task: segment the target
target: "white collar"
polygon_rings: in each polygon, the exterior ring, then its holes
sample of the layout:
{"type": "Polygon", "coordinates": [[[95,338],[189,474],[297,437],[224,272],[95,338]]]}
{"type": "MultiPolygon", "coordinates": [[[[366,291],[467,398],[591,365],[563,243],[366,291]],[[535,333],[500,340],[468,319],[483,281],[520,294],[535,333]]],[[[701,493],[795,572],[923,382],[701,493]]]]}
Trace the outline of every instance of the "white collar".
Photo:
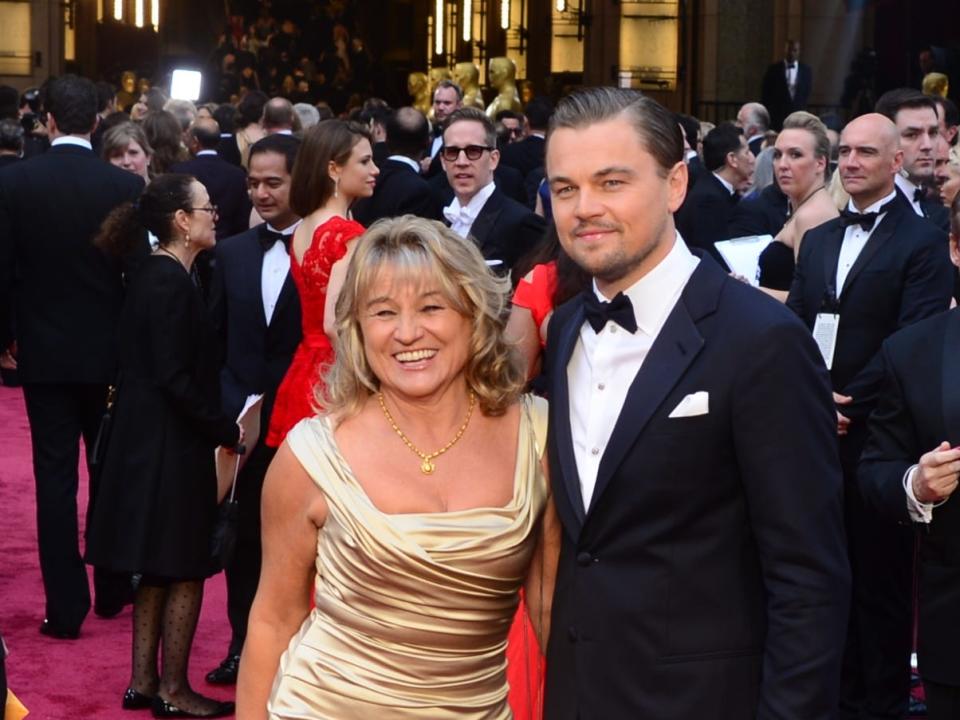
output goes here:
{"type": "Polygon", "coordinates": [[[51,141],[51,148],[60,145],[72,145],[82,147],[92,151],[92,145],[89,139],[84,137],[80,137],[75,135],[62,135],[51,141]]]}
{"type": "Polygon", "coordinates": [[[205,156],[216,156],[218,151],[214,150],[205,149],[198,151],[195,155],[196,157],[205,156]]]}
{"type": "Polygon", "coordinates": [[[692,149],[686,152],[685,159],[688,161],[698,156],[698,154],[696,150],[692,149]]]}
{"type": "Polygon", "coordinates": [[[490,183],[477,192],[465,206],[461,205],[459,198],[455,197],[449,208],[454,212],[458,212],[462,209],[475,220],[481,210],[496,188],[495,182],[491,181],[490,183]]]}
{"type": "Polygon", "coordinates": [[[273,134],[286,135],[293,135],[293,130],[289,129],[281,129],[273,131],[273,134]]]}
{"type": "Polygon", "coordinates": [[[748,145],[758,138],[762,139],[764,137],[764,133],[758,133],[753,135],[749,138],[747,140],[748,145]]]}
{"type": "MultiPolygon", "coordinates": [[[[655,335],[674,305],[676,297],[685,285],[699,262],[699,258],[692,254],[678,232],[675,236],[674,246],[663,260],[640,279],[623,292],[631,301],[638,328],[648,335],[655,335]]],[[[599,290],[594,279],[593,290],[600,302],[609,301],[599,290]]]]}
{"type": "Polygon", "coordinates": [[[541,139],[545,139],[545,133],[540,131],[531,131],[528,136],[529,137],[537,137],[541,139]]]}
{"type": "Polygon", "coordinates": [[[419,174],[420,168],[417,162],[408,157],[401,155],[392,155],[387,157],[387,160],[390,160],[400,162],[408,166],[412,169],[419,174]]]}
{"type": "Polygon", "coordinates": [[[720,175],[716,172],[713,172],[714,177],[724,186],[730,195],[733,195],[735,192],[733,185],[720,175]]]}
{"type": "Polygon", "coordinates": [[[898,173],[894,176],[895,184],[903,192],[915,213],[923,217],[923,211],[919,202],[914,199],[915,192],[919,187],[911,181],[903,173],[898,173]]]}
{"type": "MultiPolygon", "coordinates": [[[[896,188],[895,190],[880,200],[872,204],[863,210],[862,214],[879,211],[882,206],[896,197],[896,188]]],[[[848,202],[847,209],[852,212],[857,213],[861,213],[855,205],[852,198],[848,202]]]]}
{"type": "Polygon", "coordinates": [[[282,230],[277,229],[268,222],[266,225],[267,229],[272,232],[279,233],[284,236],[288,236],[293,234],[302,221],[302,219],[298,219],[288,227],[282,230]]]}

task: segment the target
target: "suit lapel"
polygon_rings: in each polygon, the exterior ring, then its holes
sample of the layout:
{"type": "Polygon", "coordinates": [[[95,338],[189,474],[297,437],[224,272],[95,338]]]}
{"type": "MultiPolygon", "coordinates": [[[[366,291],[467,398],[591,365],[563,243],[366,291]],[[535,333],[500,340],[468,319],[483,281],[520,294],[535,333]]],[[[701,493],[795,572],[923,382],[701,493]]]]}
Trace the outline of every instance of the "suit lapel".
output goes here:
{"type": "Polygon", "coordinates": [[[498,190],[494,190],[493,194],[487,200],[471,227],[469,234],[484,254],[485,248],[488,244],[488,238],[492,240],[496,238],[492,231],[502,208],[502,193],[498,190]]]}
{"type": "Polygon", "coordinates": [[[271,324],[276,320],[286,305],[295,296],[295,286],[293,280],[292,273],[288,270],[271,319],[271,324]]]}
{"type": "Polygon", "coordinates": [[[262,281],[262,271],[264,252],[259,240],[260,225],[250,230],[246,246],[247,260],[242,263],[243,282],[242,287],[252,295],[251,299],[261,311],[256,313],[258,320],[258,325],[262,330],[267,327],[265,311],[263,304],[262,281]]]}
{"type": "Polygon", "coordinates": [[[561,329],[561,335],[557,347],[556,362],[553,369],[554,379],[552,384],[553,392],[551,402],[559,467],[552,469],[562,475],[562,484],[566,491],[571,505],[581,526],[584,520],[585,513],[573,445],[570,417],[570,401],[567,369],[570,359],[578,341],[581,327],[585,319],[581,301],[578,305],[567,324],[561,329]]]}
{"type": "Polygon", "coordinates": [[[600,463],[590,508],[596,507],[599,498],[636,439],[647,425],[653,415],[683,376],[704,345],[704,340],[699,332],[682,296],[661,330],[630,387],[621,413],[618,418],[600,463]]]}
{"type": "MultiPolygon", "coordinates": [[[[844,283],[840,296],[841,300],[846,296],[848,289],[862,270],[875,256],[893,234],[901,217],[899,213],[903,211],[902,203],[898,203],[890,209],[887,214],[871,234],[865,245],[851,268],[844,283]]],[[[912,208],[907,208],[908,212],[913,212],[912,208]]],[[[836,272],[836,265],[833,270],[836,272]]]]}
{"type": "Polygon", "coordinates": [[[948,442],[953,446],[960,444],[960,382],[957,381],[956,362],[957,357],[960,352],[960,318],[954,310],[947,322],[943,340],[943,347],[941,363],[941,395],[943,406],[943,420],[948,442]]]}
{"type": "MultiPolygon", "coordinates": [[[[833,294],[836,295],[836,278],[840,252],[845,232],[845,228],[838,222],[830,231],[824,239],[822,252],[824,268],[824,278],[825,294],[829,294],[832,288],[833,294]]],[[[818,305],[817,312],[822,309],[818,305]]]]}

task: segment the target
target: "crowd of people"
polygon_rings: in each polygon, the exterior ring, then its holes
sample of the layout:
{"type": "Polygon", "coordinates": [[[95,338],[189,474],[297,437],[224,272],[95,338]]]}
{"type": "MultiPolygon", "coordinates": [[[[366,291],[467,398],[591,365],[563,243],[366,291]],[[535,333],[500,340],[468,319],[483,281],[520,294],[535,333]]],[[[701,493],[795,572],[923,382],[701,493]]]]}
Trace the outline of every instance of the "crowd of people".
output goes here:
{"type": "MultiPolygon", "coordinates": [[[[701,718],[903,718],[907,712],[915,650],[931,719],[960,717],[960,642],[952,617],[960,607],[960,523],[950,501],[960,474],[960,406],[952,370],[960,342],[957,269],[960,265],[958,112],[947,97],[904,88],[882,94],[873,109],[835,130],[804,109],[745,103],[734,120],[711,127],[630,90],[596,87],[487,116],[451,79],[437,83],[430,114],[370,98],[348,116],[321,116],[311,96],[302,108],[231,50],[222,60],[245,89],[199,106],[149,89],[124,109],[113,86],[70,75],[52,79],[35,97],[1,96],[0,121],[0,364],[22,384],[33,445],[40,564],[47,604],[39,631],[53,640],[77,639],[88,611],[111,618],[133,603],[131,674],[119,704],[160,717],[701,718]],[[224,570],[231,635],[208,683],[237,686],[236,704],[204,697],[186,675],[207,577],[224,570]],[[771,235],[752,278],[732,273],[718,241],[771,235]],[[82,438],[92,479],[84,551],[77,519],[78,461],[82,438]],[[211,549],[225,522],[236,531],[232,552],[211,549]],[[239,511],[233,525],[223,510],[228,493],[239,511]],[[95,568],[92,602],[85,564],[95,568]]],[[[786,60],[769,69],[764,94],[783,83],[785,104],[802,105],[810,82],[789,43],[786,60]]],[[[244,36],[247,49],[265,32],[258,22],[244,36]]]]}

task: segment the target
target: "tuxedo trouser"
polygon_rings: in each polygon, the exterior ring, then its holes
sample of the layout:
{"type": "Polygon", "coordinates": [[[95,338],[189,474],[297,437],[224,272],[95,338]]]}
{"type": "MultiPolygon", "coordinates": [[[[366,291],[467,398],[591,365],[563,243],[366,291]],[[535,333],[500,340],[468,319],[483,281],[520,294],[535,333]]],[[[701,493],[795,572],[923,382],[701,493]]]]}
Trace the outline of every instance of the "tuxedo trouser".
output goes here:
{"type": "MultiPolygon", "coordinates": [[[[267,447],[261,440],[254,448],[251,455],[238,476],[236,494],[238,505],[238,533],[235,551],[231,562],[225,569],[227,585],[227,611],[232,633],[228,655],[240,655],[246,637],[248,616],[255,596],[260,574],[262,558],[260,513],[262,486],[267,469],[276,452],[275,448],[267,447]]],[[[266,427],[262,433],[265,438],[266,427]]]]}
{"type": "Polygon", "coordinates": [[[928,720],[960,720],[960,687],[936,683],[925,680],[923,682],[926,699],[928,720]]]}
{"type": "MultiPolygon", "coordinates": [[[[79,441],[82,436],[86,448],[88,464],[105,406],[107,386],[103,384],[73,383],[24,383],[23,388],[31,436],[36,492],[38,544],[41,570],[46,600],[46,617],[58,630],[77,631],[90,608],[90,594],[85,566],[79,550],[77,494],[79,483],[79,441]]],[[[94,586],[97,600],[107,606],[118,605],[129,591],[129,580],[127,575],[95,569],[94,586]]],[[[90,478],[88,508],[96,496],[96,482],[90,478]]]]}
{"type": "Polygon", "coordinates": [[[856,481],[845,469],[845,515],[853,584],[851,611],[843,662],[839,719],[844,720],[899,720],[906,717],[909,703],[910,683],[910,657],[913,645],[913,569],[915,537],[913,528],[887,520],[863,503],[856,481]]]}

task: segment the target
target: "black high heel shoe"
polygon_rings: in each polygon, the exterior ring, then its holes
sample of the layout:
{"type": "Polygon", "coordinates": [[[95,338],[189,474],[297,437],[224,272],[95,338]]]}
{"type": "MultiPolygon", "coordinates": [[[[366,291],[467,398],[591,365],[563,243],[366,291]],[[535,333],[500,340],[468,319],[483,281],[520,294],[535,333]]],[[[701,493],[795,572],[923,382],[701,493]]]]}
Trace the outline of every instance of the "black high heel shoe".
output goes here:
{"type": "Polygon", "coordinates": [[[235,708],[235,703],[230,701],[219,702],[211,713],[198,714],[182,710],[170,702],[163,699],[158,695],[152,699],[151,709],[154,718],[216,718],[228,716],[234,714],[235,708]]]}
{"type": "Polygon", "coordinates": [[[122,708],[126,710],[141,710],[151,708],[154,697],[146,695],[128,687],[123,696],[122,701],[122,708]]]}

